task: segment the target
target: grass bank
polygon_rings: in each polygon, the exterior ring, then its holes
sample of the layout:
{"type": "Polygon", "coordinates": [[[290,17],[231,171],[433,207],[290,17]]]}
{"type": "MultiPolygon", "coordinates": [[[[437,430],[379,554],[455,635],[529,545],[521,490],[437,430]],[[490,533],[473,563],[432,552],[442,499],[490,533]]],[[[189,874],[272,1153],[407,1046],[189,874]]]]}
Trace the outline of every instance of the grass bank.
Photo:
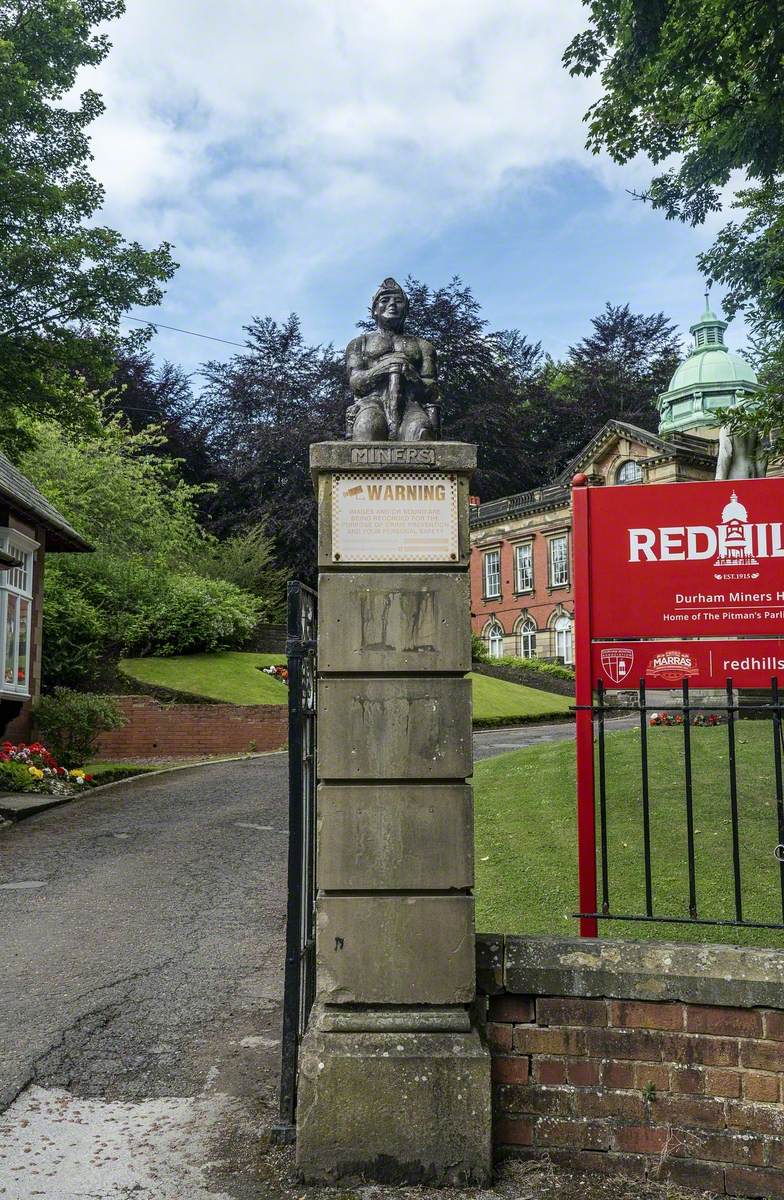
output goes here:
{"type": "MultiPolygon", "coordinates": [[[[570,742],[539,745],[478,763],[475,774],[477,927],[482,931],[577,935],[577,893],[574,743],[570,742]]],[[[749,921],[781,921],[779,869],[773,853],[778,841],[771,723],[744,721],[737,725],[738,794],[744,915],[749,921]]],[[[699,916],[723,919],[733,918],[733,879],[726,727],[692,729],[697,896],[699,916]]],[[[657,727],[649,731],[650,797],[654,911],[673,916],[689,916],[682,730],[657,727]]],[[[611,906],[616,912],[643,913],[645,901],[640,788],[640,734],[635,730],[607,735],[608,837],[611,906]]],[[[769,930],[746,930],[717,926],[650,925],[636,922],[600,922],[600,935],[613,938],[686,940],[784,947],[784,934],[769,930]]]]}
{"type": "MultiPolygon", "coordinates": [[[[169,689],[185,695],[242,705],[287,703],[287,686],[265,674],[258,668],[286,661],[282,655],[226,651],[217,653],[185,656],[126,659],[121,661],[120,670],[127,676],[149,685],[169,689]]],[[[557,719],[568,715],[572,701],[568,698],[491,677],[471,674],[475,720],[478,727],[520,723],[533,720],[557,719]]]]}
{"type": "Polygon", "coordinates": [[[283,655],[230,651],[213,653],[171,657],[152,657],[120,660],[119,669],[129,677],[150,685],[169,689],[202,698],[240,705],[283,705],[287,703],[287,685],[263,673],[259,668],[286,662],[283,655]]]}

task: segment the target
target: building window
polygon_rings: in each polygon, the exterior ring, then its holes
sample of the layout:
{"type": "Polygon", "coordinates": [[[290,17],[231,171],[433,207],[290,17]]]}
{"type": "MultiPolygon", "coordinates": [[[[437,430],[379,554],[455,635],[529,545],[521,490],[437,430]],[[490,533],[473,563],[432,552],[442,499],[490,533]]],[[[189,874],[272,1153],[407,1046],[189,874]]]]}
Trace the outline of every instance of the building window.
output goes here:
{"type": "Polygon", "coordinates": [[[532,543],[528,542],[515,547],[515,589],[517,593],[533,591],[533,568],[532,543]]]}
{"type": "Polygon", "coordinates": [[[488,628],[485,635],[488,647],[488,653],[491,658],[499,658],[503,656],[504,646],[504,631],[498,622],[493,622],[488,628]]]}
{"type": "Polygon", "coordinates": [[[19,566],[0,573],[0,665],[1,677],[0,694],[26,696],[30,694],[30,645],[34,551],[35,544],[28,538],[7,530],[0,538],[0,547],[19,561],[19,566]]]}
{"type": "Polygon", "coordinates": [[[567,535],[551,538],[549,545],[549,564],[550,588],[568,586],[569,580],[568,547],[567,535]]]}
{"type": "Polygon", "coordinates": [[[554,625],[555,637],[555,655],[562,659],[565,664],[572,664],[573,658],[572,620],[568,615],[561,615],[556,620],[554,625]]]}
{"type": "Polygon", "coordinates": [[[484,590],[485,598],[497,598],[501,596],[500,555],[500,550],[487,551],[484,556],[484,590]]]}
{"type": "Polygon", "coordinates": [[[532,618],[528,617],[518,626],[517,637],[517,653],[519,657],[528,658],[532,658],[536,656],[536,638],[537,630],[536,625],[532,618]]]}
{"type": "Polygon", "coordinates": [[[639,463],[633,460],[628,460],[621,465],[616,474],[616,484],[628,484],[641,482],[643,478],[643,472],[639,463]]]}

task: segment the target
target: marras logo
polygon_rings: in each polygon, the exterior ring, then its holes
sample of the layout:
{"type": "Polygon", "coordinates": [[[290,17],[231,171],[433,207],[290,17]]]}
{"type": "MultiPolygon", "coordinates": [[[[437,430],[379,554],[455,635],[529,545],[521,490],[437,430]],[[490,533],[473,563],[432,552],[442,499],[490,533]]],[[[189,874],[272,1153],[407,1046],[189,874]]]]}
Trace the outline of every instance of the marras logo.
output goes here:
{"type": "Polygon", "coordinates": [[[714,527],[703,525],[629,529],[629,562],[686,561],[713,560],[713,566],[735,569],[757,565],[759,559],[784,557],[784,546],[782,536],[782,523],[749,523],[747,511],[734,492],[722,511],[722,523],[714,527]]]}

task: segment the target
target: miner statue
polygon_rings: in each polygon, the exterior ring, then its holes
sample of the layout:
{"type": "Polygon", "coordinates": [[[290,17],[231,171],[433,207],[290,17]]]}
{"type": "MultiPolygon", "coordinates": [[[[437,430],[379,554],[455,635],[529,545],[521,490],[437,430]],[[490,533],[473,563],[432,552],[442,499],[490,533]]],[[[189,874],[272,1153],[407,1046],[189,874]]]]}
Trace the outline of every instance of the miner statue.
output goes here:
{"type": "Polygon", "coordinates": [[[440,440],[440,411],[437,398],[437,373],[435,348],[428,340],[403,332],[410,303],[400,285],[393,278],[386,278],[378,288],[372,300],[371,313],[376,329],[352,340],[346,350],[346,370],[352,401],[347,411],[347,437],[356,441],[388,441],[409,442],[440,440]]]}

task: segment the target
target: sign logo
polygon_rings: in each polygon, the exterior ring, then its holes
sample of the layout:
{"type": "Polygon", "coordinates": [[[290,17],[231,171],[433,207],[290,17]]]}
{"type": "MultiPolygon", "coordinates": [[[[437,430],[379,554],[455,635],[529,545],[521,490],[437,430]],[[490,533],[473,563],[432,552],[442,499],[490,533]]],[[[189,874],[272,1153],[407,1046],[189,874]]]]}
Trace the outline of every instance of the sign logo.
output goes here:
{"type": "Polygon", "coordinates": [[[650,660],[647,668],[646,675],[674,682],[699,674],[699,667],[688,653],[674,648],[660,653],[650,660]]]}
{"type": "Polygon", "coordinates": [[[629,528],[629,562],[696,561],[713,560],[713,567],[723,569],[714,575],[715,579],[759,578],[759,570],[748,570],[759,566],[759,559],[784,558],[784,541],[781,522],[749,523],[747,510],[734,491],[722,511],[721,524],[715,525],[664,526],[657,529],[645,528],[629,528]]]}
{"type": "Polygon", "coordinates": [[[634,659],[634,652],[630,649],[614,648],[602,648],[601,653],[601,665],[606,674],[613,684],[620,684],[632,670],[634,659]]]}

